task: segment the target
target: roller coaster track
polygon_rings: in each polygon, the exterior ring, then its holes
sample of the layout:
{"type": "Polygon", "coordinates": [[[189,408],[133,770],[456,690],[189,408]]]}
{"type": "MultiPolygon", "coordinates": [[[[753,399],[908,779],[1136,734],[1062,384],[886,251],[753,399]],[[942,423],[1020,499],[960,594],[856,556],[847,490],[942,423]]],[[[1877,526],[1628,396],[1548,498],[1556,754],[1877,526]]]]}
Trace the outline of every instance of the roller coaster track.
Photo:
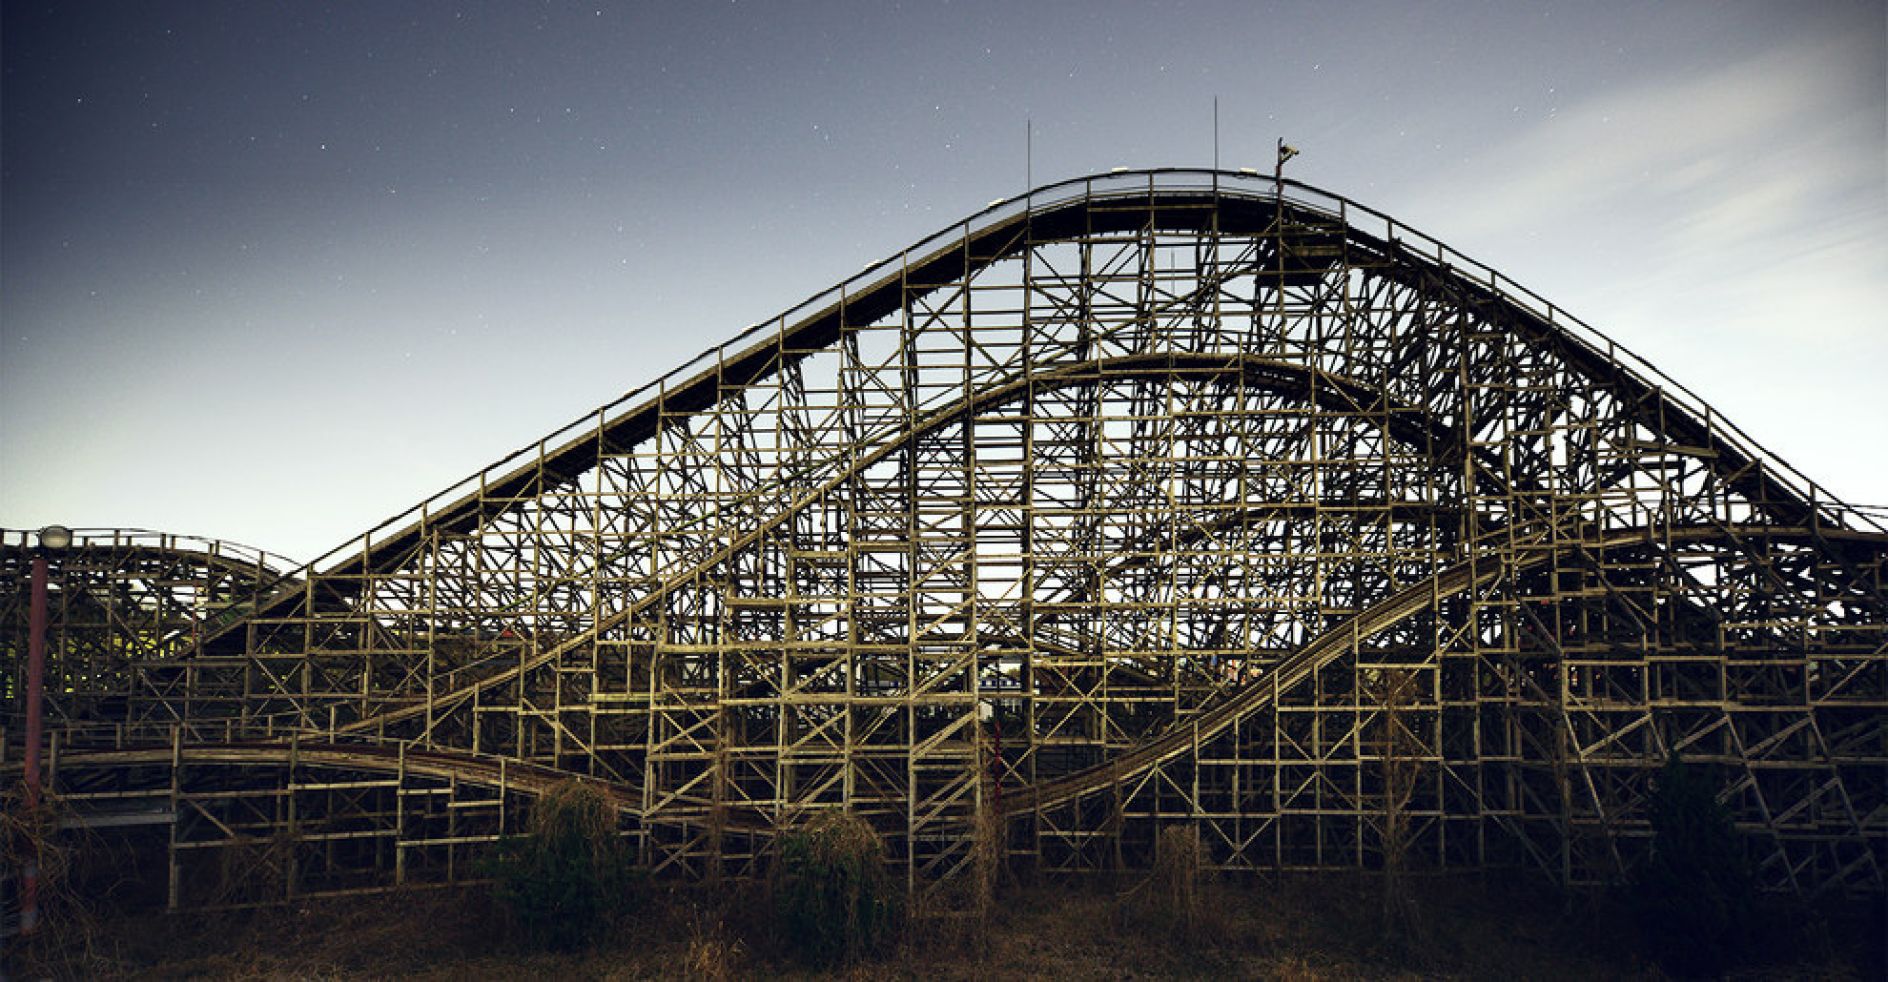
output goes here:
{"type": "MultiPolygon", "coordinates": [[[[1458,271],[1480,266],[1435,243],[1418,251],[1410,244],[1425,237],[1354,201],[1291,180],[1257,189],[1240,174],[1160,170],[1075,179],[1037,189],[1018,202],[999,203],[898,256],[882,260],[840,287],[815,296],[781,317],[777,336],[759,326],[695,359],[705,367],[684,367],[594,412],[595,427],[580,419],[581,433],[558,444],[556,435],[459,484],[469,491],[447,490],[406,515],[390,519],[362,538],[358,553],[334,561],[340,549],[311,563],[344,584],[348,577],[390,569],[410,555],[429,531],[465,531],[490,518],[493,503],[514,500],[535,484],[574,478],[594,466],[598,443],[632,445],[651,437],[663,412],[691,413],[713,406],[724,393],[779,371],[786,360],[828,347],[840,336],[841,325],[884,316],[900,309],[911,283],[942,283],[970,275],[1010,253],[1025,234],[1042,238],[1140,229],[1146,221],[1159,230],[1231,233],[1263,231],[1282,221],[1344,222],[1355,242],[1432,277],[1447,278],[1481,304],[1499,305],[1540,336],[1561,345],[1594,378],[1630,404],[1667,405],[1686,390],[1597,333],[1487,270],[1485,278],[1465,279],[1458,271]],[[1370,236],[1347,224],[1360,215],[1386,222],[1385,237],[1370,236]],[[1169,191],[1161,185],[1167,178],[1198,179],[1210,175],[1212,187],[1169,191]]],[[[1747,441],[1727,437],[1706,413],[1684,407],[1666,420],[1674,439],[1689,443],[1783,520],[1799,520],[1816,509],[1805,490],[1818,494],[1824,507],[1840,502],[1804,478],[1792,485],[1777,475],[1789,467],[1747,441]]],[[[255,611],[258,617],[280,612],[302,595],[298,584],[286,584],[255,611]]]]}
{"type": "MultiPolygon", "coordinates": [[[[578,648],[595,643],[595,634],[623,624],[665,599],[670,590],[763,538],[766,534],[797,516],[813,501],[909,445],[911,441],[946,424],[1011,401],[1026,390],[1099,377],[1123,380],[1181,375],[1214,377],[1228,376],[1316,399],[1309,375],[1301,367],[1246,357],[1182,357],[1169,354],[1109,359],[1079,363],[979,391],[975,396],[928,413],[913,430],[901,431],[849,464],[846,468],[690,568],[674,576],[632,606],[600,622],[586,635],[570,639],[522,664],[435,699],[428,703],[389,711],[337,728],[343,734],[368,732],[440,707],[453,705],[550,663],[578,648]]],[[[1409,407],[1396,407],[1391,417],[1393,434],[1412,446],[1460,444],[1453,434],[1410,422],[1409,407]]],[[[1356,382],[1326,373],[1317,380],[1354,408],[1378,398],[1356,382]]]]}
{"type": "MultiPolygon", "coordinates": [[[[1056,806],[1087,794],[1111,791],[1139,773],[1187,753],[1200,742],[1218,736],[1236,721],[1275,702],[1280,694],[1352,651],[1359,641],[1433,606],[1437,602],[1540,567],[1557,556],[1549,538],[1540,536],[1521,548],[1520,560],[1483,555],[1442,572],[1429,581],[1414,583],[1315,640],[1282,661],[1228,701],[1123,754],[1108,763],[1013,792],[1004,802],[1007,815],[1056,806]]],[[[1562,547],[1604,550],[1663,543],[1721,540],[1738,535],[1776,540],[1811,540],[1827,534],[1815,529],[1756,526],[1739,529],[1714,528],[1646,529],[1609,533],[1603,542],[1562,547]]],[[[1877,533],[1837,533],[1836,538],[1888,550],[1888,535],[1877,533]]]]}
{"type": "MultiPolygon", "coordinates": [[[[650,438],[663,414],[705,410],[724,393],[781,370],[786,359],[831,346],[842,323],[880,317],[897,309],[908,285],[967,276],[1008,254],[1024,229],[1039,237],[1133,229],[1148,218],[1161,230],[1207,231],[1202,217],[1216,214],[1215,232],[1234,233],[1267,229],[1285,213],[1300,222],[1347,221],[1356,213],[1383,217],[1354,202],[1289,181],[1283,187],[1325,200],[1317,204],[1239,189],[1233,174],[1227,187],[1176,193],[1158,188],[1158,177],[1189,172],[1161,171],[1139,175],[1122,190],[1094,191],[1098,177],[1067,182],[1032,193],[1028,211],[995,207],[963,223],[965,241],[948,243],[881,275],[894,259],[878,262],[823,304],[818,296],[782,318],[781,333],[739,346],[759,328],[714,350],[715,364],[693,372],[678,371],[639,391],[656,393],[634,403],[637,392],[597,411],[598,426],[554,447],[542,442],[528,460],[504,471],[506,461],[468,481],[476,490],[423,505],[416,519],[383,537],[365,536],[359,553],[326,568],[325,588],[344,591],[359,580],[403,563],[426,535],[469,529],[488,519],[493,503],[514,500],[531,485],[570,479],[594,466],[598,444],[634,445],[650,438]]],[[[1582,326],[1519,290],[1502,290],[1498,274],[1464,282],[1454,270],[1471,263],[1441,247],[1415,252],[1404,240],[1420,237],[1386,218],[1392,232],[1383,239],[1349,231],[1363,247],[1469,291],[1473,303],[1495,305],[1571,355],[1574,361],[1628,404],[1666,407],[1683,388],[1648,369],[1634,369],[1608,339],[1602,348],[1569,329],[1582,326]]],[[[1682,408],[1662,418],[1672,437],[1780,522],[1842,528],[1842,522],[1819,509],[1840,504],[1810,482],[1807,489],[1778,479],[1779,464],[1713,427],[1711,418],[1682,408]]],[[[1231,367],[1224,358],[1153,355],[1064,367],[1009,382],[928,414],[919,428],[899,434],[767,523],[777,528],[810,501],[922,433],[1004,401],[1046,380],[1156,372],[1223,371],[1231,367]]],[[[348,723],[339,732],[362,733],[459,703],[550,663],[659,602],[669,591],[665,586],[597,625],[585,638],[573,638],[518,665],[455,691],[348,723]]],[[[1272,383],[1310,393],[1312,380],[1301,366],[1233,359],[1279,376],[1272,383]]],[[[1439,431],[1433,422],[1417,433],[1406,412],[1390,414],[1406,442],[1460,443],[1460,435],[1439,431]]],[[[1317,379],[1358,407],[1382,398],[1361,383],[1322,372],[1317,379]]],[[[299,581],[290,583],[257,606],[255,617],[267,617],[307,598],[299,581]]],[[[669,583],[679,582],[761,538],[758,528],[669,583]]],[[[209,634],[208,644],[243,624],[239,619],[209,634]]],[[[337,604],[337,595],[314,595],[314,603],[337,604]]]]}
{"type": "MultiPolygon", "coordinates": [[[[393,745],[292,741],[178,743],[174,746],[150,745],[109,749],[88,749],[67,755],[60,766],[77,771],[138,767],[243,766],[319,767],[354,773],[424,777],[538,796],[580,775],[503,758],[393,745]]],[[[618,810],[633,817],[640,810],[640,791],[598,781],[597,786],[618,810]]],[[[13,763],[0,773],[17,773],[18,765],[13,763]]]]}
{"type": "MultiPolygon", "coordinates": [[[[1237,174],[1165,170],[1083,177],[991,205],[498,462],[304,567],[180,541],[84,543],[57,568],[53,705],[57,789],[77,802],[153,796],[194,805],[173,813],[173,905],[190,906],[204,855],[254,844],[259,829],[303,841],[291,894],[456,877],[559,781],[598,782],[652,868],[757,873],[771,834],[822,808],[852,808],[875,822],[915,889],[951,882],[983,814],[1006,818],[1013,860],[1056,870],[1145,862],[1153,828],[1180,820],[1213,829],[1211,861],[1232,868],[1379,863],[1385,739],[1370,684],[1393,671],[1416,679],[1422,861],[1445,867],[1533,863],[1572,883],[1616,877],[1643,845],[1646,783],[1669,751],[1700,758],[1764,850],[1773,887],[1880,890],[1887,865],[1888,528],[1795,472],[1657,370],[1537,296],[1381,213],[1307,186],[1237,174]]],[[[9,694],[18,693],[24,535],[0,538],[9,694]]]]}
{"type": "MultiPolygon", "coordinates": [[[[1437,601],[1472,591],[1543,566],[1559,554],[1551,538],[1541,529],[1518,549],[1520,559],[1485,555],[1408,586],[1320,636],[1236,692],[1230,699],[1103,765],[1012,791],[1005,800],[1004,815],[1010,817],[1057,806],[1087,794],[1108,792],[1155,766],[1186,754],[1197,743],[1217,736],[1238,720],[1275,702],[1279,695],[1355,649],[1358,642],[1433,606],[1437,601]]],[[[407,773],[538,795],[583,775],[503,758],[396,744],[296,741],[183,743],[81,751],[67,755],[63,766],[76,769],[166,765],[306,765],[383,774],[407,773]]],[[[1888,534],[1758,526],[1731,529],[1712,527],[1629,530],[1611,533],[1600,543],[1561,543],[1559,551],[1597,548],[1601,551],[1673,543],[1721,541],[1736,537],[1805,541],[1828,538],[1888,551],[1888,534]]],[[[623,815],[638,817],[641,810],[641,790],[605,781],[595,783],[623,815]]]]}

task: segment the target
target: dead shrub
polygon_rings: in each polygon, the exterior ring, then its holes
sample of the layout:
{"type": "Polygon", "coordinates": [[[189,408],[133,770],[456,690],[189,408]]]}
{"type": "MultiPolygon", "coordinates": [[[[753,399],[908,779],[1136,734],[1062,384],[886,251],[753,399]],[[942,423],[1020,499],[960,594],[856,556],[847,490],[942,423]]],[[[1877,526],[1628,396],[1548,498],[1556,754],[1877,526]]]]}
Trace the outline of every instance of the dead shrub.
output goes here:
{"type": "Polygon", "coordinates": [[[1163,829],[1156,840],[1154,862],[1145,878],[1120,897],[1122,913],[1159,932],[1180,932],[1185,936],[1192,936],[1200,926],[1201,914],[1199,896],[1205,859],[1197,828],[1190,824],[1173,824],[1163,829]]]}
{"type": "Polygon", "coordinates": [[[1173,825],[1163,830],[1157,842],[1155,862],[1151,874],[1157,900],[1168,918],[1191,929],[1199,914],[1198,889],[1203,867],[1203,852],[1196,827],[1189,825],[1173,825]]]}

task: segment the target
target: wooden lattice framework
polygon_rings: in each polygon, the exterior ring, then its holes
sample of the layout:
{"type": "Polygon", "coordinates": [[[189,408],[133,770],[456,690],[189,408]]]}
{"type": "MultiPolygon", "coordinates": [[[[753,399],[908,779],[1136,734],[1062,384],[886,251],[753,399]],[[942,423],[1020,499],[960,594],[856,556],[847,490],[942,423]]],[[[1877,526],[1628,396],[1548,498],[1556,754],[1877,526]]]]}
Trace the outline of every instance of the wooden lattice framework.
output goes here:
{"type": "MultiPolygon", "coordinates": [[[[774,834],[819,809],[848,808],[872,820],[915,889],[946,895],[968,858],[980,815],[998,815],[1009,862],[1059,872],[1145,865],[1163,825],[1193,823],[1213,867],[1253,869],[1379,866],[1387,811],[1412,867],[1536,867],[1569,884],[1616,879],[1643,849],[1648,781],[1670,753],[1710,769],[1773,887],[1881,891],[1888,854],[1888,532],[1758,448],[1694,396],[1548,303],[1388,217],[1313,188],[1241,174],[1156,170],[1068,181],[992,207],[765,323],[297,571],[211,544],[94,534],[53,565],[53,787],[95,816],[168,825],[173,905],[240,902],[459,879],[546,786],[573,775],[604,782],[647,863],[696,876],[756,873],[774,834]]],[[[9,765],[18,763],[26,535],[9,532],[0,558],[9,765]]]]}

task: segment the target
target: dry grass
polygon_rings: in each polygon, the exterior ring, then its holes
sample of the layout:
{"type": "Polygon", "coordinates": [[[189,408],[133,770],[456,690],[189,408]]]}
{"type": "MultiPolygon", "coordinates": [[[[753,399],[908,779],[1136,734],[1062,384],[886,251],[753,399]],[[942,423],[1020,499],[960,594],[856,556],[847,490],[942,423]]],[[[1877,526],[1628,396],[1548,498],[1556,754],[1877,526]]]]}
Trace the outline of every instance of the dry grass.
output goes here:
{"type": "MultiPolygon", "coordinates": [[[[1122,929],[1120,885],[1087,878],[1004,888],[992,910],[979,951],[924,922],[913,923],[896,953],[824,974],[801,967],[767,933],[765,918],[754,916],[760,890],[751,885],[677,887],[632,923],[583,952],[552,954],[525,951],[494,929],[499,917],[480,891],[425,891],[221,915],[143,915],[106,922],[101,946],[105,960],[13,966],[21,977],[514,979],[521,977],[599,979],[752,977],[910,979],[1223,977],[1282,979],[1381,978],[1659,978],[1650,963],[1632,953],[1631,931],[1603,909],[1568,904],[1550,888],[1526,881],[1411,878],[1410,888],[1428,912],[1424,960],[1415,962],[1380,937],[1377,878],[1341,875],[1198,881],[1193,889],[1202,928],[1190,939],[1143,924],[1122,929]]],[[[1743,969],[1744,977],[1882,978],[1880,906],[1829,916],[1831,944],[1743,969]]]]}
{"type": "Polygon", "coordinates": [[[42,930],[32,938],[8,939],[31,961],[56,950],[64,954],[82,973],[107,967],[110,961],[100,952],[98,942],[103,930],[96,904],[89,902],[79,881],[88,859],[109,859],[101,845],[85,830],[58,831],[72,812],[58,794],[42,788],[35,807],[28,807],[24,782],[10,786],[0,798],[0,865],[16,876],[30,864],[37,865],[37,897],[42,930]]]}
{"type": "Polygon", "coordinates": [[[1153,866],[1142,879],[1120,894],[1111,917],[1120,927],[1137,929],[1153,938],[1172,937],[1190,940],[1198,934],[1218,928],[1218,918],[1205,918],[1200,898],[1204,873],[1204,853],[1196,827],[1190,824],[1174,824],[1163,829],[1157,839],[1153,866]]]}
{"type": "Polygon", "coordinates": [[[742,976],[747,952],[745,944],[729,932],[724,917],[698,906],[692,906],[691,911],[689,936],[681,967],[681,974],[690,979],[721,980],[742,976]]]}
{"type": "Polygon", "coordinates": [[[978,923],[987,923],[995,907],[1004,856],[1004,827],[993,806],[980,807],[975,817],[968,868],[969,907],[978,923]]]}
{"type": "Polygon", "coordinates": [[[1196,924],[1200,912],[1198,895],[1203,866],[1203,853],[1196,825],[1172,825],[1163,830],[1157,840],[1155,861],[1149,880],[1164,915],[1190,933],[1196,924]]]}
{"type": "Polygon", "coordinates": [[[543,793],[533,804],[529,821],[529,833],[538,836],[566,835],[591,845],[592,849],[600,853],[613,842],[617,826],[617,812],[599,784],[574,779],[561,782],[543,793]]]}
{"type": "Polygon", "coordinates": [[[797,830],[804,835],[809,858],[822,865],[840,865],[856,862],[884,863],[885,851],[882,841],[869,823],[854,813],[838,810],[818,811],[797,830]]]}

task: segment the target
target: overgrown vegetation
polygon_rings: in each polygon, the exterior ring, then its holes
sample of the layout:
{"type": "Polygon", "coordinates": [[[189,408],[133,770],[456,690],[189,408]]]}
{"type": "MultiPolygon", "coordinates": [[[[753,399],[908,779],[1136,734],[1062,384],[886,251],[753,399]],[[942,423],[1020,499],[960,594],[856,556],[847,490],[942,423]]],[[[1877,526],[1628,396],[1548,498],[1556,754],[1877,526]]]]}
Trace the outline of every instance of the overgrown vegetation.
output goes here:
{"type": "Polygon", "coordinates": [[[823,966],[852,962],[883,952],[891,941],[901,908],[903,889],[887,872],[884,846],[870,825],[854,814],[826,811],[781,839],[773,881],[774,903],[782,938],[803,962],[823,966]]]}
{"type": "MultiPolygon", "coordinates": [[[[104,929],[101,916],[110,913],[111,874],[121,857],[73,819],[72,809],[59,794],[43,788],[32,807],[23,781],[8,787],[0,797],[0,866],[11,880],[0,879],[14,895],[6,899],[24,906],[24,871],[31,865],[36,865],[38,930],[34,936],[16,935],[4,940],[16,959],[23,953],[27,964],[42,962],[51,951],[60,950],[75,977],[93,973],[104,963],[95,942],[104,929]]],[[[0,961],[0,976],[5,976],[6,963],[0,961]]]]}
{"type": "Polygon", "coordinates": [[[977,925],[986,924],[994,912],[998,888],[1004,865],[1004,826],[994,803],[994,796],[989,796],[979,808],[974,819],[970,856],[967,870],[968,906],[977,925]]]}
{"type": "Polygon", "coordinates": [[[22,782],[9,788],[0,797],[0,861],[9,872],[23,870],[36,863],[40,897],[50,900],[65,894],[72,857],[70,851],[55,835],[66,810],[58,796],[48,791],[42,792],[33,806],[28,806],[28,790],[22,782]]]}
{"type": "MultiPolygon", "coordinates": [[[[1409,877],[1408,886],[1424,913],[1425,953],[1419,966],[1380,936],[1377,875],[1345,872],[1204,877],[1197,886],[1201,928],[1190,939],[1142,920],[1127,932],[1118,916],[1122,888],[1145,877],[1139,871],[1114,880],[1099,876],[1020,878],[1004,885],[1000,906],[973,944],[951,927],[966,920],[913,921],[882,959],[835,974],[893,979],[1200,977],[1205,978],[1496,978],[1560,979],[1668,977],[1622,940],[1634,931],[1634,913],[1595,894],[1568,896],[1540,877],[1488,873],[1409,877]]],[[[717,883],[670,883],[581,951],[521,952],[503,929],[509,918],[482,887],[308,900],[250,911],[123,914],[103,919],[93,954],[52,946],[41,961],[13,948],[7,970],[23,978],[392,978],[440,980],[809,977],[780,932],[764,884],[732,879],[717,883]]],[[[1822,941],[1789,933],[1759,946],[1733,971],[1745,977],[1886,978],[1882,903],[1826,898],[1813,909],[1825,928],[1822,941]]]]}
{"type": "Polygon", "coordinates": [[[1172,824],[1163,829],[1156,840],[1153,863],[1144,879],[1120,896],[1120,913],[1158,934],[1190,939],[1201,933],[1201,883],[1204,866],[1204,855],[1197,828],[1191,824],[1172,824]]]}
{"type": "Polygon", "coordinates": [[[729,931],[725,918],[698,906],[690,906],[687,945],[681,967],[682,974],[691,979],[718,980],[733,978],[741,974],[747,952],[745,944],[729,931]]]}
{"type": "Polygon", "coordinates": [[[621,915],[634,907],[643,892],[643,874],[633,866],[633,858],[618,835],[616,810],[598,786],[570,780],[544,793],[533,809],[529,835],[503,840],[486,870],[494,880],[493,893],[530,945],[553,950],[575,950],[592,941],[621,915]]]}
{"type": "Polygon", "coordinates": [[[1680,976],[1716,976],[1740,958],[1758,906],[1755,880],[1727,810],[1717,799],[1715,786],[1705,769],[1671,756],[1656,779],[1647,809],[1653,833],[1652,852],[1633,877],[1632,888],[1648,947],[1666,970],[1680,976]]]}
{"type": "MultiPolygon", "coordinates": [[[[1632,882],[1635,894],[1568,893],[1540,878],[1489,872],[1463,876],[1407,875],[1400,886],[1424,913],[1421,955],[1384,934],[1374,872],[1208,876],[1198,828],[1179,822],[1161,830],[1149,870],[1059,878],[1016,872],[982,908],[903,920],[904,882],[890,874],[879,837],[858,817],[827,813],[780,840],[772,879],[644,885],[619,837],[610,801],[594,785],[568,784],[545,796],[534,816],[531,837],[507,842],[493,868],[495,886],[315,900],[224,913],[110,914],[91,927],[57,904],[41,939],[9,949],[5,969],[25,977],[392,977],[462,979],[541,977],[772,977],[874,958],[851,973],[913,978],[1158,976],[1340,978],[1422,974],[1435,977],[1656,978],[1723,971],[1805,977],[1888,978],[1882,899],[1779,903],[1770,897],[1756,916],[1749,872],[1703,769],[1673,762],[1660,777],[1651,806],[1657,849],[1632,882]],[[1655,942],[1644,948],[1617,942],[1642,930],[1655,942]],[[520,952],[508,926],[544,952],[520,952]]],[[[1000,840],[990,833],[988,856],[973,853],[961,875],[990,887],[1000,840]]]]}

